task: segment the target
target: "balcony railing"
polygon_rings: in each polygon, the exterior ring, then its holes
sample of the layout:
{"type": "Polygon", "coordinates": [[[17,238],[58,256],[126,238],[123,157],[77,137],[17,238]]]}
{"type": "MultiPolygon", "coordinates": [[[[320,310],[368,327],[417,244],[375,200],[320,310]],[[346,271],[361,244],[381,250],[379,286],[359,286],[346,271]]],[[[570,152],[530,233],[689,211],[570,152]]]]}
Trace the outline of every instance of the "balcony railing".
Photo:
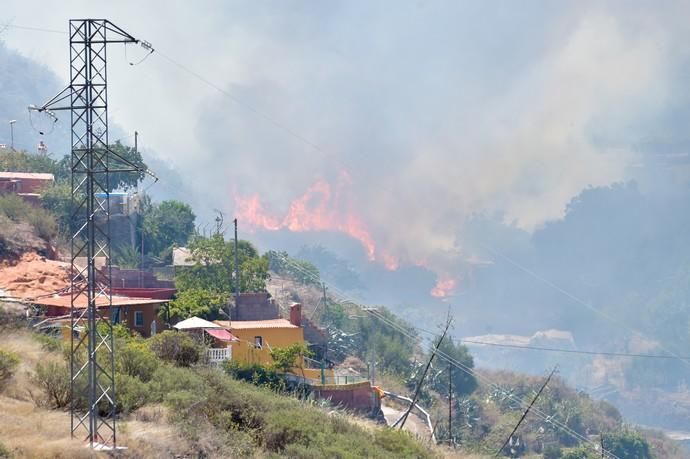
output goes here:
{"type": "Polygon", "coordinates": [[[207,350],[207,359],[210,364],[218,364],[224,361],[232,359],[232,347],[227,347],[225,348],[211,348],[207,350]]]}

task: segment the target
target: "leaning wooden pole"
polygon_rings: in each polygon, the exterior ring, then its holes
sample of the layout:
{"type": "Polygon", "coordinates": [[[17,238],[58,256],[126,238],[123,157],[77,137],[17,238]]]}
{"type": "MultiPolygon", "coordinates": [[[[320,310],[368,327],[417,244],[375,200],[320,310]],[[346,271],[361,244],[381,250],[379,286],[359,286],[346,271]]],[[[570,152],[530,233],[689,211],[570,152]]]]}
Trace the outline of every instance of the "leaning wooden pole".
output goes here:
{"type": "Polygon", "coordinates": [[[400,425],[400,429],[403,428],[407,418],[412,409],[416,403],[419,396],[420,391],[427,373],[436,354],[447,333],[447,332],[452,321],[449,315],[444,330],[440,338],[436,344],[429,359],[421,377],[416,386],[415,392],[411,403],[401,419],[400,425]]]}

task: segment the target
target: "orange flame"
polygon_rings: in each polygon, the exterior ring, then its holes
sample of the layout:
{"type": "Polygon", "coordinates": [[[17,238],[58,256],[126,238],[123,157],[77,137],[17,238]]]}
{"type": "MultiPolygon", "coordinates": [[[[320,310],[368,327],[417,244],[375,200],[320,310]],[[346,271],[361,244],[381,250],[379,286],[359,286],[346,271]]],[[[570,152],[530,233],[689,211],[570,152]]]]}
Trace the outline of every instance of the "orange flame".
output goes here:
{"type": "Polygon", "coordinates": [[[398,257],[388,254],[382,254],[381,257],[383,261],[385,267],[390,271],[396,271],[399,267],[400,265],[398,257]]]}
{"type": "MultiPolygon", "coordinates": [[[[235,207],[238,218],[252,226],[273,231],[284,229],[294,232],[319,231],[336,231],[344,233],[359,241],[365,249],[368,259],[373,261],[377,259],[375,243],[366,226],[358,216],[354,214],[347,202],[343,203],[343,187],[351,182],[347,172],[342,172],[336,188],[334,197],[329,184],[323,180],[319,180],[309,187],[306,192],[291,203],[287,213],[282,219],[272,216],[264,210],[258,195],[252,195],[247,197],[235,196],[235,207]]],[[[389,263],[387,258],[383,258],[387,266],[394,266],[397,270],[397,262],[389,263]]]]}
{"type": "Polygon", "coordinates": [[[447,297],[451,295],[455,289],[457,285],[457,281],[444,275],[437,279],[437,282],[434,288],[432,288],[430,292],[432,296],[439,298],[443,298],[447,297]]]}

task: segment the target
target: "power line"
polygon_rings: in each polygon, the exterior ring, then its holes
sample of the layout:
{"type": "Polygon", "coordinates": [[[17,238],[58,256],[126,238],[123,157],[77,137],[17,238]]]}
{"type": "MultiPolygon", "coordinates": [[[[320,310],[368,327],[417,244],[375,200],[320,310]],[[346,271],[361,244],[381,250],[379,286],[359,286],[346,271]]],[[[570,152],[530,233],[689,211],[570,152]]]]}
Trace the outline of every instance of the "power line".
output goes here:
{"type": "MultiPolygon", "coordinates": [[[[473,369],[465,365],[442,351],[437,351],[438,355],[447,362],[455,366],[467,374],[483,381],[496,390],[502,391],[505,396],[523,407],[527,405],[526,401],[510,393],[504,391],[501,386],[494,382],[489,377],[477,372],[473,369]]],[[[596,448],[596,444],[584,436],[575,431],[554,417],[535,408],[531,411],[545,422],[550,424],[574,438],[588,444],[596,448]]],[[[371,309],[366,309],[366,311],[374,315],[388,325],[395,328],[401,333],[409,337],[414,338],[414,336],[408,334],[405,329],[399,326],[381,315],[376,315],[376,311],[371,309]]],[[[606,453],[610,456],[619,459],[611,453],[606,453]]]]}
{"type": "MultiPolygon", "coordinates": [[[[463,339],[464,338],[456,338],[459,342],[464,343],[497,347],[529,350],[549,352],[554,352],[585,355],[640,358],[667,359],[677,359],[690,360],[690,357],[669,355],[647,354],[629,353],[606,351],[592,351],[545,347],[536,346],[503,344],[483,341],[463,339]]],[[[291,263],[292,267],[305,275],[314,275],[303,269],[296,263],[291,263]]],[[[420,327],[415,327],[416,330],[433,335],[437,333],[420,327]]]]}
{"type": "Polygon", "coordinates": [[[23,30],[34,31],[44,32],[51,33],[67,35],[67,32],[60,30],[43,28],[30,26],[24,26],[12,24],[7,24],[5,28],[11,28],[23,30]]]}
{"type": "Polygon", "coordinates": [[[642,354],[599,351],[591,351],[544,347],[537,346],[521,345],[504,344],[481,341],[464,339],[460,338],[459,341],[463,343],[482,345],[505,348],[530,350],[552,352],[578,354],[584,355],[621,357],[642,358],[665,359],[676,360],[674,359],[690,360],[690,357],[686,357],[669,355],[642,354]]]}
{"type": "MultiPolygon", "coordinates": [[[[480,244],[487,250],[497,257],[502,258],[512,265],[567,297],[577,304],[584,307],[613,323],[617,326],[621,327],[634,334],[647,339],[653,339],[636,329],[613,317],[588,303],[574,294],[570,292],[509,257],[484,244],[480,244]]],[[[664,351],[677,360],[690,367],[690,361],[687,360],[660,344],[659,347],[664,351]]]]}
{"type": "Polygon", "coordinates": [[[498,457],[517,431],[519,427],[527,416],[530,410],[539,397],[550,381],[556,372],[557,366],[551,371],[548,377],[539,390],[527,408],[510,434],[506,439],[502,446],[498,449],[494,457],[498,457]]]}
{"type": "Polygon", "coordinates": [[[227,91],[197,72],[191,69],[162,52],[157,49],[157,54],[161,56],[183,71],[194,77],[208,86],[226,96],[234,102],[255,114],[279,129],[283,130],[295,138],[317,151],[324,154],[328,154],[322,147],[280,121],[266,114],[227,91]]]}
{"type": "MultiPolygon", "coordinates": [[[[349,303],[357,307],[363,311],[372,314],[385,324],[395,329],[405,336],[411,339],[417,339],[417,337],[400,325],[389,319],[374,309],[366,308],[357,302],[349,300],[346,295],[341,292],[336,287],[331,286],[330,290],[340,294],[345,300],[341,299],[341,302],[349,303]]],[[[574,438],[595,448],[597,445],[588,438],[575,431],[551,415],[549,415],[533,407],[532,412],[545,422],[550,424],[574,438]]],[[[490,378],[475,371],[447,354],[439,349],[436,353],[444,360],[467,374],[483,381],[496,390],[504,391],[499,385],[494,382],[490,378]]],[[[526,407],[528,402],[512,394],[504,392],[506,397],[517,403],[521,406],[526,407]]],[[[300,266],[283,256],[284,262],[292,265],[295,269],[300,270],[300,266]]],[[[318,280],[314,273],[302,272],[314,280],[318,280]]],[[[415,327],[410,327],[414,330],[435,334],[435,333],[427,330],[423,330],[415,327]]],[[[606,453],[615,459],[620,459],[611,453],[606,453]]]]}

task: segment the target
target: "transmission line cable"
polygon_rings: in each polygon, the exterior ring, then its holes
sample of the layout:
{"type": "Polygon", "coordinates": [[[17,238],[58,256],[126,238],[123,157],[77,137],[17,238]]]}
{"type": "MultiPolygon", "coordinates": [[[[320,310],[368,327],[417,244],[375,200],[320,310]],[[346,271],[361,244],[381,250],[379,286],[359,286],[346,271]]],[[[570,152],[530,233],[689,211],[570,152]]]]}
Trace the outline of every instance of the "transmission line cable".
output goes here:
{"type": "MultiPolygon", "coordinates": [[[[530,404],[527,401],[507,392],[499,385],[486,376],[479,373],[468,367],[442,351],[438,350],[437,353],[439,357],[467,374],[482,380],[491,387],[501,392],[508,398],[525,408],[530,404]]],[[[379,313],[375,309],[367,308],[356,302],[351,300],[336,287],[330,285],[330,290],[335,292],[342,296],[341,302],[349,303],[357,307],[363,311],[371,314],[378,318],[384,323],[411,339],[417,339],[417,337],[400,325],[396,323],[379,313]]],[[[552,415],[548,415],[537,408],[532,408],[531,412],[541,419],[545,422],[550,424],[574,438],[589,445],[596,450],[598,446],[588,438],[580,434],[561,422],[552,415]]],[[[283,256],[283,261],[292,265],[296,270],[301,268],[287,258],[283,256]]],[[[317,281],[315,274],[305,272],[304,274],[317,281]]],[[[612,453],[606,453],[611,457],[615,459],[620,459],[612,453]]],[[[434,333],[427,330],[423,330],[427,333],[434,333]]],[[[414,327],[410,327],[414,330],[420,330],[414,327]]]]}
{"type": "MultiPolygon", "coordinates": [[[[484,244],[480,244],[497,258],[502,258],[512,265],[553,289],[559,292],[577,304],[584,307],[613,323],[618,327],[623,328],[632,333],[646,339],[656,341],[642,332],[613,317],[588,303],[576,295],[570,292],[509,257],[484,244]]],[[[659,348],[664,351],[677,360],[690,367],[690,361],[680,356],[676,353],[668,349],[660,343],[659,348]]]]}
{"type": "MultiPolygon", "coordinates": [[[[522,407],[526,407],[527,403],[526,401],[507,392],[499,385],[493,381],[489,377],[477,372],[458,361],[444,352],[438,351],[438,357],[455,366],[467,374],[482,380],[496,390],[500,391],[508,398],[517,403],[522,407]]],[[[548,415],[533,407],[532,412],[536,414],[542,420],[553,425],[573,437],[581,441],[589,444],[594,447],[598,446],[583,436],[556,419],[553,415],[548,415]]],[[[371,309],[365,309],[369,312],[382,321],[410,338],[416,338],[410,334],[406,330],[388,319],[382,315],[377,315],[376,311],[371,309]]],[[[616,457],[611,453],[607,453],[612,457],[616,457]]]]}

